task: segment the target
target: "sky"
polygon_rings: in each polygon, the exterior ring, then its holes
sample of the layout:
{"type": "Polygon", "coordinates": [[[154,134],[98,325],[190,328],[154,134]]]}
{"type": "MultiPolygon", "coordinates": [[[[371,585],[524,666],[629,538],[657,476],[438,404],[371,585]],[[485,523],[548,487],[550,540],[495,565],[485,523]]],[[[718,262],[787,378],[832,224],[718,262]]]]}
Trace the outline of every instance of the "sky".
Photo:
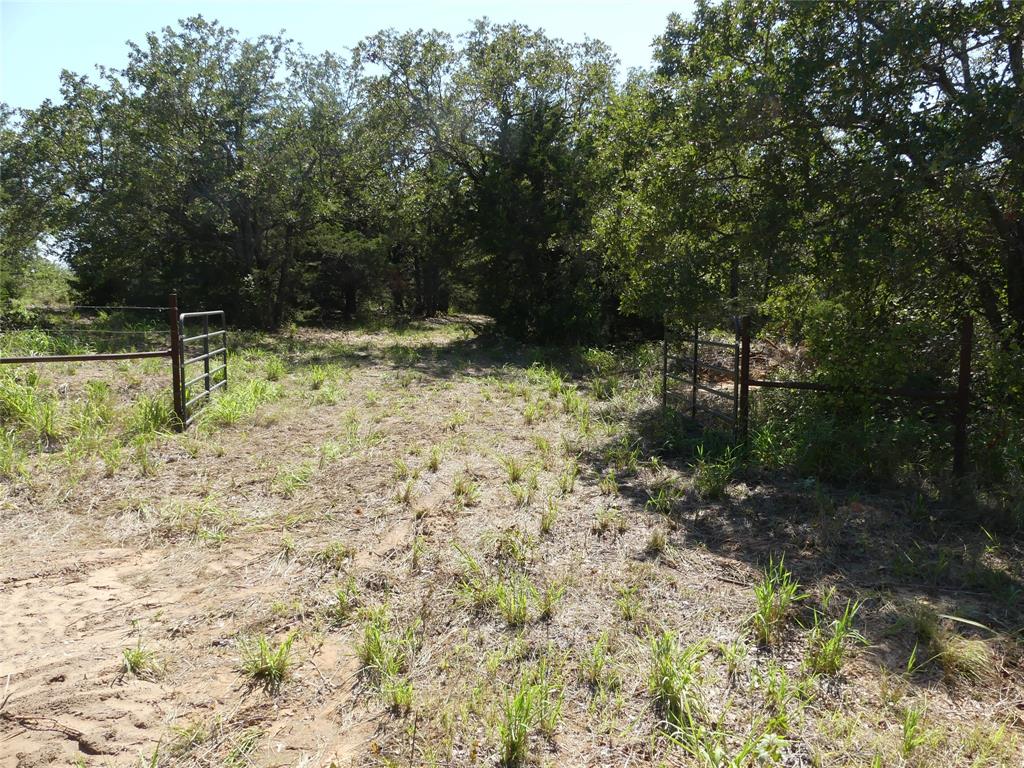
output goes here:
{"type": "Polygon", "coordinates": [[[312,54],[328,50],[340,52],[380,29],[434,28],[455,34],[468,30],[472,19],[486,16],[496,22],[518,21],[569,41],[580,41],[586,36],[607,42],[619,57],[624,69],[650,65],[651,41],[664,30],[666,17],[674,11],[688,17],[693,10],[693,0],[480,0],[362,0],[141,0],[0,0],[0,101],[17,108],[35,108],[45,99],[59,99],[59,76],[62,69],[93,76],[97,64],[120,69],[127,60],[126,40],[141,41],[146,33],[174,24],[177,20],[197,13],[236,29],[247,38],[284,31],[312,54]]]}

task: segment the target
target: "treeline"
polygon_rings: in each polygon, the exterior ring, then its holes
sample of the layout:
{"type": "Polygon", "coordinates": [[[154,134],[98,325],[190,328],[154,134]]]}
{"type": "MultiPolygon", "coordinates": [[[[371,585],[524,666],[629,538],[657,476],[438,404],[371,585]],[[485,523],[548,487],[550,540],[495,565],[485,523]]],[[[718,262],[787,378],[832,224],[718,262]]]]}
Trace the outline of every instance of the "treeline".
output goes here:
{"type": "Polygon", "coordinates": [[[65,72],[60,103],[2,113],[0,242],[6,300],[18,293],[17,274],[42,243],[70,266],[78,294],[89,303],[159,302],[173,286],[193,305],[224,307],[235,322],[273,328],[289,318],[331,322],[373,307],[426,315],[454,308],[484,311],[513,336],[551,341],[599,340],[632,322],[658,322],[661,317],[750,313],[821,354],[895,338],[874,352],[877,366],[906,371],[905,347],[949,330],[963,309],[979,313],[995,348],[1011,355],[1024,343],[1024,4],[1010,2],[818,3],[741,0],[699,4],[692,21],[672,16],[654,46],[655,68],[619,76],[613,52],[597,41],[572,45],[523,26],[478,22],[465,34],[384,31],[359,43],[349,56],[310,55],[283,37],[240,38],[231,30],[196,16],[134,45],[124,70],[103,70],[96,80],[65,72]]]}

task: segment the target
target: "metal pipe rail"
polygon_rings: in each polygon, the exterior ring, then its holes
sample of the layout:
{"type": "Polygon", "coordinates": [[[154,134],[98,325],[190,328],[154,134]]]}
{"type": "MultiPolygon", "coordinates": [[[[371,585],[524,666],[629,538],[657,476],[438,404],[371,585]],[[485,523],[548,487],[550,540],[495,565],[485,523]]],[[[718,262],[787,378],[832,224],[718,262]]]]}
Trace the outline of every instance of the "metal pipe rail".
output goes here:
{"type": "Polygon", "coordinates": [[[0,357],[0,364],[25,364],[43,362],[80,362],[105,361],[167,357],[172,355],[171,349],[166,350],[122,353],[108,353],[61,355],[49,355],[6,357],[0,357]]]}

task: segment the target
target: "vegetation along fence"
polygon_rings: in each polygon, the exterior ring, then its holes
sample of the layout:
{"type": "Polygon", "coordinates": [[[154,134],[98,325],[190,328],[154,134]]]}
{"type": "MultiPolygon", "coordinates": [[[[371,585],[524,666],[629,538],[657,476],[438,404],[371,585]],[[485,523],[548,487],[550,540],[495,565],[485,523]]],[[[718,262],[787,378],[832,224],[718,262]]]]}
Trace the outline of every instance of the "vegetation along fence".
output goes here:
{"type": "Polygon", "coordinates": [[[184,429],[192,424],[198,412],[216,390],[228,388],[228,345],[224,311],[179,312],[176,294],[171,293],[166,307],[134,306],[105,306],[29,307],[24,314],[31,319],[27,329],[39,332],[43,336],[28,335],[26,354],[10,354],[0,357],[0,364],[19,364],[110,361],[155,358],[170,358],[174,414],[177,428],[184,429]],[[201,365],[201,372],[187,379],[201,365]],[[211,359],[220,363],[211,369],[211,359]],[[193,335],[185,336],[187,328],[193,335]]]}
{"type": "Polygon", "coordinates": [[[662,409],[668,409],[676,397],[688,395],[689,416],[698,422],[707,417],[733,431],[739,444],[746,443],[749,434],[750,388],[805,390],[838,394],[855,393],[945,404],[953,425],[952,447],[954,476],[963,478],[967,469],[968,418],[971,398],[970,388],[973,335],[973,318],[966,314],[960,320],[957,386],[955,390],[925,389],[906,387],[867,387],[854,384],[841,386],[813,381],[784,381],[754,377],[751,372],[751,341],[749,316],[734,318],[736,341],[726,342],[702,335],[698,325],[685,334],[672,330],[667,323],[662,345],[662,409]]]}

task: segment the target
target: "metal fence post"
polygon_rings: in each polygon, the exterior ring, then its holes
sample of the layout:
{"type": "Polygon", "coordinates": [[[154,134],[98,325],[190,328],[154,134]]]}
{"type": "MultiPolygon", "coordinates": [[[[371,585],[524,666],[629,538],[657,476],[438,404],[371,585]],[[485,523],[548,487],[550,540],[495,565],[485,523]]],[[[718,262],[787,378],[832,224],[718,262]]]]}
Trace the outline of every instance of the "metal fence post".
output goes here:
{"type": "Polygon", "coordinates": [[[226,325],[226,319],[224,315],[221,315],[223,332],[222,337],[222,346],[224,350],[223,355],[223,364],[224,368],[223,373],[223,388],[226,392],[228,388],[228,341],[226,325]]]}
{"type": "Polygon", "coordinates": [[[738,338],[740,335],[740,325],[738,319],[734,318],[734,327],[737,338],[737,342],[733,344],[733,361],[732,373],[733,395],[733,410],[732,414],[734,439],[740,432],[739,417],[739,392],[740,370],[740,346],[738,338]]]}
{"type": "Polygon", "coordinates": [[[203,320],[203,348],[204,358],[203,362],[204,370],[204,383],[206,392],[209,393],[211,388],[210,366],[209,355],[209,317],[204,315],[203,320]]]}
{"type": "Polygon", "coordinates": [[[960,346],[958,380],[955,404],[953,450],[953,475],[958,480],[963,479],[967,471],[967,457],[968,441],[967,426],[970,401],[971,362],[973,338],[973,317],[968,313],[961,318],[960,329],[960,346]]]}
{"type": "Polygon", "coordinates": [[[661,379],[661,390],[662,410],[664,413],[667,409],[667,382],[668,360],[668,326],[667,317],[663,322],[662,364],[661,379]]]}
{"type": "Polygon", "coordinates": [[[176,428],[180,431],[184,429],[186,421],[184,402],[184,395],[182,387],[182,372],[181,368],[182,356],[181,338],[177,298],[176,293],[172,292],[169,297],[168,316],[169,323],[172,376],[173,400],[174,412],[178,422],[176,428]]]}
{"type": "Polygon", "coordinates": [[[746,445],[749,431],[749,393],[750,371],[750,316],[743,316],[740,320],[740,337],[739,396],[739,434],[741,443],[746,445]]]}
{"type": "Polygon", "coordinates": [[[695,420],[697,411],[698,374],[699,356],[699,325],[695,323],[693,335],[693,353],[691,373],[692,373],[691,382],[691,418],[695,420]]]}

